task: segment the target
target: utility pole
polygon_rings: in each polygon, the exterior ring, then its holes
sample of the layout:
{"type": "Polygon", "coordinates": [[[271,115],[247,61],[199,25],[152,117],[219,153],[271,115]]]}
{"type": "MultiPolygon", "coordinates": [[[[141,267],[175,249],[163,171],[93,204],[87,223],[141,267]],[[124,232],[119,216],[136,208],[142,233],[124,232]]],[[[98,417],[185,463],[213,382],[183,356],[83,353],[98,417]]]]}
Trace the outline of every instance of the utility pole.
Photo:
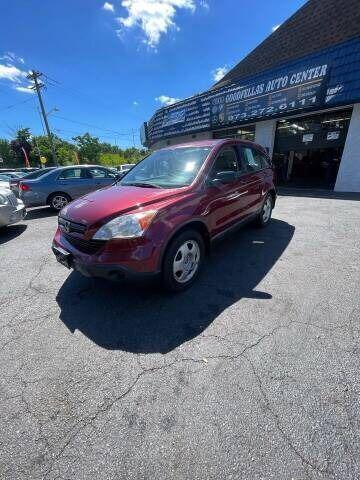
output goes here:
{"type": "Polygon", "coordinates": [[[50,129],[41,94],[41,89],[43,86],[43,84],[39,83],[39,78],[43,75],[40,72],[32,70],[27,76],[28,79],[33,81],[34,85],[33,89],[36,91],[38,98],[42,115],[44,121],[45,127],[50,144],[52,153],[53,160],[56,166],[58,166],[58,162],[53,142],[53,138],[50,129]]]}

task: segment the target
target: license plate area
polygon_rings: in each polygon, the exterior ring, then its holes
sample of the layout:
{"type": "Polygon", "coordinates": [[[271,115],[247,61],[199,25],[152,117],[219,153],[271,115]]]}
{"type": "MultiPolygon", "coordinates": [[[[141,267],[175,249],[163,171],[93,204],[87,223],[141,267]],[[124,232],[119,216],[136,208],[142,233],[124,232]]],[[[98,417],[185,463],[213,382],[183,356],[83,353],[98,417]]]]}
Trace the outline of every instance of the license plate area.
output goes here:
{"type": "Polygon", "coordinates": [[[58,262],[63,265],[68,269],[72,268],[73,258],[72,254],[68,252],[60,247],[56,246],[53,246],[52,249],[55,255],[58,262]]]}

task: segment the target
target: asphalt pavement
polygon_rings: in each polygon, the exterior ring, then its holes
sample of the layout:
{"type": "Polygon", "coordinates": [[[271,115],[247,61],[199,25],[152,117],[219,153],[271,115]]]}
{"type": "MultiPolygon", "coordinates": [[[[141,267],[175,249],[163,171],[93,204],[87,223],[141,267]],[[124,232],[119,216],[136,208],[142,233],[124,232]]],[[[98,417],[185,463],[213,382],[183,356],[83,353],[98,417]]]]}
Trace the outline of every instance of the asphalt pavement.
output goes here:
{"type": "Polygon", "coordinates": [[[216,245],[198,282],[188,291],[178,295],[165,294],[157,284],[131,285],[88,279],[57,264],[50,249],[57,218],[47,209],[32,210],[24,223],[0,230],[0,479],[4,480],[120,480],[124,479],[249,480],[360,479],[360,261],[360,203],[357,199],[284,196],[279,197],[272,222],[264,231],[248,226],[216,245]]]}

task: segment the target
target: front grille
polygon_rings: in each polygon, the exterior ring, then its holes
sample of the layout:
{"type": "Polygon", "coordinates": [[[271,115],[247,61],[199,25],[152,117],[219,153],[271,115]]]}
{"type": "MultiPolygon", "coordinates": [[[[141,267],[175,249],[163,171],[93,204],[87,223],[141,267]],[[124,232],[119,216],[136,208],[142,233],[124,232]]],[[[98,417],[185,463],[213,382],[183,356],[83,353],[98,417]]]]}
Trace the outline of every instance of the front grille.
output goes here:
{"type": "Polygon", "coordinates": [[[98,252],[103,247],[106,242],[101,240],[86,240],[81,238],[75,237],[67,233],[63,232],[63,235],[66,240],[78,250],[83,253],[90,254],[94,254],[98,252]]]}
{"type": "Polygon", "coordinates": [[[83,224],[71,221],[65,218],[59,216],[58,219],[58,224],[65,229],[67,233],[73,232],[80,233],[85,233],[87,227],[83,224]]]}

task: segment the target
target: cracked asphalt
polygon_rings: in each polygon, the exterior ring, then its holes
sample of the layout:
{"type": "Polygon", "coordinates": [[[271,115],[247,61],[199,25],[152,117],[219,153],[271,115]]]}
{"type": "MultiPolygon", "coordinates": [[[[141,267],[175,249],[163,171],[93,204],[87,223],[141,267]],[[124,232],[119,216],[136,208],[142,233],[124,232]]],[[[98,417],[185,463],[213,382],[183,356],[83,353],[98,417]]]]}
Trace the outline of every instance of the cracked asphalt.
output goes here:
{"type": "Polygon", "coordinates": [[[49,480],[192,479],[265,479],[360,479],[360,372],[359,368],[360,274],[360,202],[354,199],[316,198],[280,196],[271,225],[263,231],[249,226],[216,245],[198,283],[181,295],[167,295],[156,285],[125,285],[84,278],[58,265],[49,250],[57,219],[48,209],[31,211],[26,221],[0,232],[0,474],[1,480],[45,479],[49,480]]]}

